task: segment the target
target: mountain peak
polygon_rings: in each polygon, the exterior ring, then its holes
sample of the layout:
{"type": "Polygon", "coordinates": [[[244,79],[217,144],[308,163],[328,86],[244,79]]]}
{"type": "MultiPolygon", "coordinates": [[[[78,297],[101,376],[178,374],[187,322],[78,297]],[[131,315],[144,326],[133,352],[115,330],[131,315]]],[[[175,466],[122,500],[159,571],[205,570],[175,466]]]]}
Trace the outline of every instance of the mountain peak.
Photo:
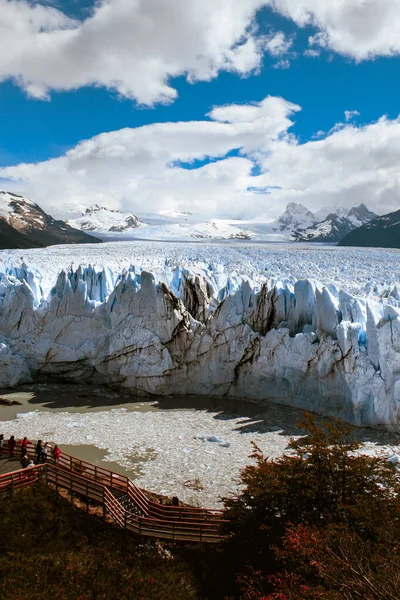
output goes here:
{"type": "Polygon", "coordinates": [[[316,220],[315,215],[303,205],[299,203],[292,202],[287,204],[285,212],[278,218],[277,223],[281,231],[291,229],[306,228],[312,225],[316,220]]]}

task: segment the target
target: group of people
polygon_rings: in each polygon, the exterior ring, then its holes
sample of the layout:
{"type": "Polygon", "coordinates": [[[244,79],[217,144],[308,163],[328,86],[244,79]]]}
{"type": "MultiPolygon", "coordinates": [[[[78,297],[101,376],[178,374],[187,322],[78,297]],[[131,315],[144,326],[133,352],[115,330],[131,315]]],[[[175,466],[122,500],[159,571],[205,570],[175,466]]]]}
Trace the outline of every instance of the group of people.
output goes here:
{"type": "MultiPolygon", "coordinates": [[[[56,445],[53,448],[48,442],[38,441],[35,447],[35,458],[29,458],[27,454],[28,452],[28,445],[32,443],[26,436],[20,441],[21,458],[20,463],[23,468],[31,467],[40,464],[46,463],[50,454],[54,461],[58,461],[61,454],[60,448],[56,445]]],[[[7,452],[10,458],[14,458],[17,445],[17,441],[13,435],[6,441],[3,434],[0,434],[0,457],[3,457],[3,451],[7,452]]]]}

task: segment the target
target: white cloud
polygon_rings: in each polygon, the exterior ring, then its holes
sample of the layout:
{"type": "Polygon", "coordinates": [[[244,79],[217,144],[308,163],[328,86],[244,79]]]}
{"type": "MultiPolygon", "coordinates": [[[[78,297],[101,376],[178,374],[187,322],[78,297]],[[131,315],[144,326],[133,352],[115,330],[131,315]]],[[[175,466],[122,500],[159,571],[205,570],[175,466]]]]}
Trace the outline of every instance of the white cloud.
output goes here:
{"type": "Polygon", "coordinates": [[[282,186],[281,190],[274,191],[274,201],[282,206],[289,201],[295,201],[303,203],[311,209],[337,205],[349,207],[364,202],[378,212],[387,212],[400,208],[400,176],[398,168],[400,157],[400,119],[390,120],[383,117],[378,121],[363,127],[355,127],[349,124],[334,128],[324,139],[300,144],[296,140],[283,138],[274,142],[263,162],[264,174],[259,177],[260,184],[267,186],[282,186]]]}
{"type": "Polygon", "coordinates": [[[259,35],[255,18],[257,10],[265,4],[265,0],[112,0],[100,0],[95,6],[91,15],[83,21],[69,19],[61,11],[23,0],[0,0],[0,43],[3,50],[0,54],[0,81],[12,77],[33,97],[47,98],[51,90],[71,90],[88,85],[97,85],[116,90],[120,94],[144,104],[173,101],[177,91],[168,83],[171,77],[185,74],[189,81],[211,80],[222,70],[233,71],[243,76],[260,68],[264,52],[281,53],[291,45],[280,32],[267,38],[259,35]]]}
{"type": "Polygon", "coordinates": [[[238,206],[249,206],[253,212],[261,210],[257,203],[262,201],[246,189],[252,184],[251,170],[258,155],[264,156],[272,142],[284,134],[291,125],[290,115],[301,108],[280,98],[268,97],[261,102],[248,105],[231,105],[213,108],[209,116],[212,120],[174,123],[157,123],[133,129],[127,129],[102,134],[80,143],[63,157],[36,164],[26,164],[0,169],[0,178],[8,178],[18,182],[19,188],[56,216],[65,216],[65,203],[87,204],[100,203],[112,207],[128,208],[139,213],[169,208],[189,209],[211,215],[227,215],[238,206]],[[183,168],[179,164],[208,158],[220,159],[195,170],[183,168]],[[229,152],[238,148],[243,156],[224,158],[229,152]]]}
{"type": "MultiPolygon", "coordinates": [[[[98,0],[88,18],[82,21],[69,18],[59,10],[26,0],[0,0],[0,81],[12,78],[32,97],[48,99],[52,90],[72,90],[89,85],[102,86],[144,104],[173,101],[178,94],[170,82],[173,77],[183,75],[190,81],[209,81],[223,70],[243,75],[259,71],[265,52],[279,59],[290,52],[294,40],[280,31],[261,36],[256,19],[258,9],[268,6],[301,26],[312,25],[317,31],[310,39],[311,47],[305,51],[305,56],[315,56],[322,47],[359,60],[400,54],[400,0],[98,0]]],[[[284,59],[276,64],[281,67],[288,65],[284,59]]]]}
{"type": "Polygon", "coordinates": [[[301,144],[289,130],[292,124],[291,117],[301,108],[281,98],[269,97],[258,103],[213,107],[208,120],[174,123],[156,123],[134,129],[127,129],[102,134],[81,143],[61,157],[37,164],[24,164],[0,169],[0,177],[14,181],[14,188],[28,195],[56,216],[65,216],[65,203],[90,205],[96,202],[110,207],[129,209],[138,214],[165,209],[191,210],[208,216],[233,217],[240,212],[250,217],[261,216],[274,219],[289,201],[301,202],[313,210],[332,205],[350,206],[364,202],[379,212],[388,212],[400,207],[400,118],[392,120],[383,117],[375,123],[360,127],[342,123],[332,128],[324,138],[301,144]],[[183,163],[197,161],[210,161],[199,168],[186,169],[183,163]],[[226,157],[236,149],[237,156],[226,157]],[[252,175],[255,165],[260,174],[252,175]],[[269,194],[259,192],[264,189],[269,189],[269,194]]]}
{"type": "Polygon", "coordinates": [[[282,32],[278,32],[270,37],[266,42],[265,47],[273,57],[278,57],[288,53],[293,44],[293,40],[289,38],[282,32]]]}
{"type": "Polygon", "coordinates": [[[286,59],[282,59],[273,65],[272,68],[285,70],[290,68],[290,61],[286,59]]]}
{"type": "Polygon", "coordinates": [[[358,60],[363,60],[373,58],[377,56],[392,56],[400,53],[400,0],[269,0],[269,5],[282,14],[292,19],[301,27],[312,25],[316,27],[318,31],[311,39],[312,44],[335,51],[358,60]]]}
{"type": "Polygon", "coordinates": [[[346,123],[347,122],[351,120],[360,115],[359,111],[355,110],[350,111],[348,110],[344,111],[346,123]]]}
{"type": "Polygon", "coordinates": [[[310,48],[304,51],[303,55],[307,57],[315,58],[320,56],[320,52],[314,49],[310,48]]]}

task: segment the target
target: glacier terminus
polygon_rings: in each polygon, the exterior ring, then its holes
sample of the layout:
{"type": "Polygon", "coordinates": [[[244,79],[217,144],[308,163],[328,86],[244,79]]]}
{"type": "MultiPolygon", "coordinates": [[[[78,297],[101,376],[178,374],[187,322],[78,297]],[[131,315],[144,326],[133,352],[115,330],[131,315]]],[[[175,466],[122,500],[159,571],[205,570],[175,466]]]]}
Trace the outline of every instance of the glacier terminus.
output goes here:
{"type": "Polygon", "coordinates": [[[267,400],[345,419],[356,425],[396,427],[400,405],[400,297],[397,273],[385,275],[398,258],[398,251],[361,250],[303,246],[295,249],[277,245],[232,244],[209,246],[202,244],[149,244],[141,241],[99,245],[81,256],[79,246],[70,246],[1,253],[0,263],[0,386],[11,387],[45,376],[59,380],[103,384],[137,395],[201,395],[245,398],[262,403],[267,400]],[[345,257],[348,271],[339,268],[345,257]]]}

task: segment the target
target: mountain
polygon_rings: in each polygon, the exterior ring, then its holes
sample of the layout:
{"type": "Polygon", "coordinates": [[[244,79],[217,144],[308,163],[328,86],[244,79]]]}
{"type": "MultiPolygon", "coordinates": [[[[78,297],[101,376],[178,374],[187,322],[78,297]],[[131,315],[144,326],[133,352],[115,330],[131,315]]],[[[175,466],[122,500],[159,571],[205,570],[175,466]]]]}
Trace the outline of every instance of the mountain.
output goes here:
{"type": "Polygon", "coordinates": [[[82,231],[99,232],[125,232],[140,227],[144,223],[137,217],[130,213],[123,213],[119,211],[106,208],[96,205],[87,209],[79,218],[70,219],[66,222],[73,227],[82,231]]]}
{"type": "Polygon", "coordinates": [[[328,214],[323,220],[315,222],[310,227],[296,229],[292,235],[292,241],[301,242],[339,243],[344,237],[357,228],[369,222],[378,216],[368,209],[363,203],[358,206],[354,207],[347,211],[341,209],[337,212],[328,214]]]}
{"type": "Polygon", "coordinates": [[[203,215],[172,209],[165,209],[156,214],[143,214],[144,222],[131,213],[125,213],[96,205],[90,208],[80,207],[67,222],[71,226],[86,232],[95,232],[101,239],[110,241],[135,239],[175,241],[196,240],[250,240],[264,242],[328,242],[337,243],[347,234],[359,226],[376,217],[364,204],[350,209],[338,207],[333,210],[323,209],[315,214],[301,204],[292,202],[288,204],[282,215],[273,222],[261,218],[251,219],[214,219],[205,220],[203,215]]]}
{"type": "Polygon", "coordinates": [[[273,230],[284,232],[291,232],[298,229],[305,229],[315,223],[316,219],[314,214],[301,204],[295,203],[289,203],[286,207],[285,211],[274,223],[273,230]]]}
{"type": "Polygon", "coordinates": [[[37,204],[21,196],[0,190],[0,249],[27,248],[42,247],[59,244],[94,243],[101,242],[97,238],[88,235],[71,227],[63,221],[54,219],[40,208],[37,204]]]}
{"type": "Polygon", "coordinates": [[[373,247],[396,248],[400,248],[400,210],[375,218],[368,223],[356,229],[350,233],[340,242],[339,246],[364,246],[373,247]]]}

